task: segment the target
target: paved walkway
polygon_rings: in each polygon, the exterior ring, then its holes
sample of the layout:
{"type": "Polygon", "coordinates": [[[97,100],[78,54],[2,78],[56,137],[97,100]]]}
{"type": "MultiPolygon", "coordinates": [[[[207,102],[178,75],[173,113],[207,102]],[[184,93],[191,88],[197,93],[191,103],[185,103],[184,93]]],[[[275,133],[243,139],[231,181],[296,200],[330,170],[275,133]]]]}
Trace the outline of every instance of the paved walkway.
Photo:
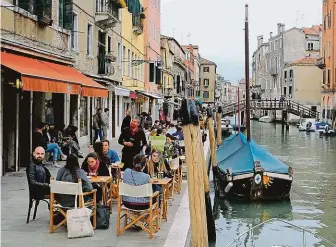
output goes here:
{"type": "MultiPolygon", "coordinates": [[[[28,208],[28,188],[26,176],[24,170],[17,173],[10,173],[3,177],[1,183],[1,212],[1,245],[5,247],[32,246],[58,247],[61,246],[73,247],[78,246],[117,247],[148,246],[148,247],[171,246],[177,246],[165,244],[168,235],[171,234],[171,227],[174,221],[176,226],[175,214],[176,215],[179,210],[182,197],[186,201],[185,193],[187,186],[186,181],[183,182],[182,190],[180,194],[175,193],[175,197],[168,209],[168,221],[162,223],[161,228],[158,233],[154,234],[154,239],[149,239],[148,234],[143,231],[129,230],[117,238],[116,235],[116,203],[114,203],[110,223],[110,228],[107,230],[96,230],[93,237],[77,239],[68,239],[66,230],[63,226],[56,232],[52,234],[49,233],[49,212],[45,203],[41,201],[38,208],[36,220],[32,221],[26,225],[26,219],[28,208]]],[[[121,152],[121,146],[117,144],[117,140],[111,140],[111,147],[119,153],[121,152]]],[[[189,212],[184,204],[183,209],[186,215],[184,216],[189,218],[189,212]]],[[[50,168],[52,175],[56,177],[57,169],[50,168]]],[[[189,225],[184,226],[189,228],[189,225]]]]}

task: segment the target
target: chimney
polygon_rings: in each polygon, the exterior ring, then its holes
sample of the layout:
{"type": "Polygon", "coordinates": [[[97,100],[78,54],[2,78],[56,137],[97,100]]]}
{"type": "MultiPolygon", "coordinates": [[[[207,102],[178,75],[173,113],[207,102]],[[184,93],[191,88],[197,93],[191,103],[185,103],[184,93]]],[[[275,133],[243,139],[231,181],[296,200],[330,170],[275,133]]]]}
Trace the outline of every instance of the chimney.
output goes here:
{"type": "Polygon", "coordinates": [[[263,43],[263,35],[258,35],[260,36],[257,36],[258,47],[260,47],[263,43]]]}
{"type": "Polygon", "coordinates": [[[273,32],[270,32],[270,38],[272,38],[273,34],[273,32]]]}
{"type": "Polygon", "coordinates": [[[278,26],[278,35],[284,32],[285,30],[285,24],[283,23],[279,23],[277,24],[278,26]]]}
{"type": "Polygon", "coordinates": [[[278,36],[281,32],[282,25],[283,24],[279,23],[277,25],[278,29],[277,27],[278,33],[277,32],[278,36]]]}

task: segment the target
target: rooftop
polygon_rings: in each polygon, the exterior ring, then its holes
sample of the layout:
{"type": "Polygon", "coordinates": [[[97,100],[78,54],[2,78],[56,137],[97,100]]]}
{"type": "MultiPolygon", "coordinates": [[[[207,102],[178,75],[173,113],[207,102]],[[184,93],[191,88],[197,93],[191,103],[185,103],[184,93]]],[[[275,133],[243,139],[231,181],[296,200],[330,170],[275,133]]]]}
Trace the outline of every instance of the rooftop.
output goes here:
{"type": "Polygon", "coordinates": [[[200,63],[202,64],[200,65],[213,65],[217,66],[216,63],[215,63],[211,61],[201,57],[200,63]]]}
{"type": "Polygon", "coordinates": [[[301,58],[297,60],[290,64],[291,65],[314,65],[315,67],[317,60],[317,58],[313,57],[303,57],[305,58],[301,58]]]}

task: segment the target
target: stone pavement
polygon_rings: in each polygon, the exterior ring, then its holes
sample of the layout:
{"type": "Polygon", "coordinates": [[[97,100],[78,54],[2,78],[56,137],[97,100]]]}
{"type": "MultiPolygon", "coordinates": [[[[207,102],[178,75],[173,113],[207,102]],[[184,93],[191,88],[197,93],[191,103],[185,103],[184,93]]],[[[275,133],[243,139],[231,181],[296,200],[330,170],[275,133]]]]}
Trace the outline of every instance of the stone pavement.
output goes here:
{"type": "MultiPolygon", "coordinates": [[[[26,220],[28,208],[28,188],[25,170],[15,173],[10,173],[3,177],[1,183],[1,245],[4,247],[33,246],[43,246],[48,247],[65,246],[70,247],[81,246],[114,247],[119,247],[146,246],[150,247],[169,246],[173,246],[165,243],[176,214],[178,212],[181,201],[186,191],[187,185],[184,180],[182,190],[180,194],[175,193],[175,197],[168,209],[168,222],[163,221],[159,232],[154,234],[154,238],[150,239],[147,233],[130,229],[120,236],[116,238],[116,203],[113,204],[113,210],[110,221],[110,228],[107,230],[96,230],[93,237],[77,239],[68,239],[66,230],[63,226],[53,234],[49,234],[49,212],[46,203],[40,202],[37,212],[36,220],[31,220],[29,224],[26,224],[26,220]]],[[[111,140],[111,147],[119,153],[121,152],[121,146],[117,144],[117,140],[111,140]]],[[[57,169],[50,168],[52,175],[56,177],[57,169]]],[[[189,212],[184,209],[184,216],[189,218],[189,212]]],[[[86,149],[82,151],[86,154],[86,149]]],[[[184,227],[189,228],[189,224],[184,227]]]]}

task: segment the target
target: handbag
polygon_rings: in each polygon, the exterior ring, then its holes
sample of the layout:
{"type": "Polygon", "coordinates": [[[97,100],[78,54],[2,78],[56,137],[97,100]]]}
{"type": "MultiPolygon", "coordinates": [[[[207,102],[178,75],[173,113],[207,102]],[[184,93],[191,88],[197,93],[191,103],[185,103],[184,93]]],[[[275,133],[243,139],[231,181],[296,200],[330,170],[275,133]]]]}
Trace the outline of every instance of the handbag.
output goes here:
{"type": "MultiPolygon", "coordinates": [[[[91,223],[90,218],[92,211],[91,209],[85,207],[81,208],[77,208],[77,198],[78,194],[76,194],[75,199],[75,208],[70,210],[67,210],[67,224],[68,238],[78,238],[92,236],[94,235],[94,230],[91,223]]],[[[84,199],[83,201],[83,206],[84,204],[84,199]]]]}
{"type": "Polygon", "coordinates": [[[119,196],[119,189],[117,184],[113,183],[112,186],[112,197],[113,199],[117,199],[119,196]]]}

